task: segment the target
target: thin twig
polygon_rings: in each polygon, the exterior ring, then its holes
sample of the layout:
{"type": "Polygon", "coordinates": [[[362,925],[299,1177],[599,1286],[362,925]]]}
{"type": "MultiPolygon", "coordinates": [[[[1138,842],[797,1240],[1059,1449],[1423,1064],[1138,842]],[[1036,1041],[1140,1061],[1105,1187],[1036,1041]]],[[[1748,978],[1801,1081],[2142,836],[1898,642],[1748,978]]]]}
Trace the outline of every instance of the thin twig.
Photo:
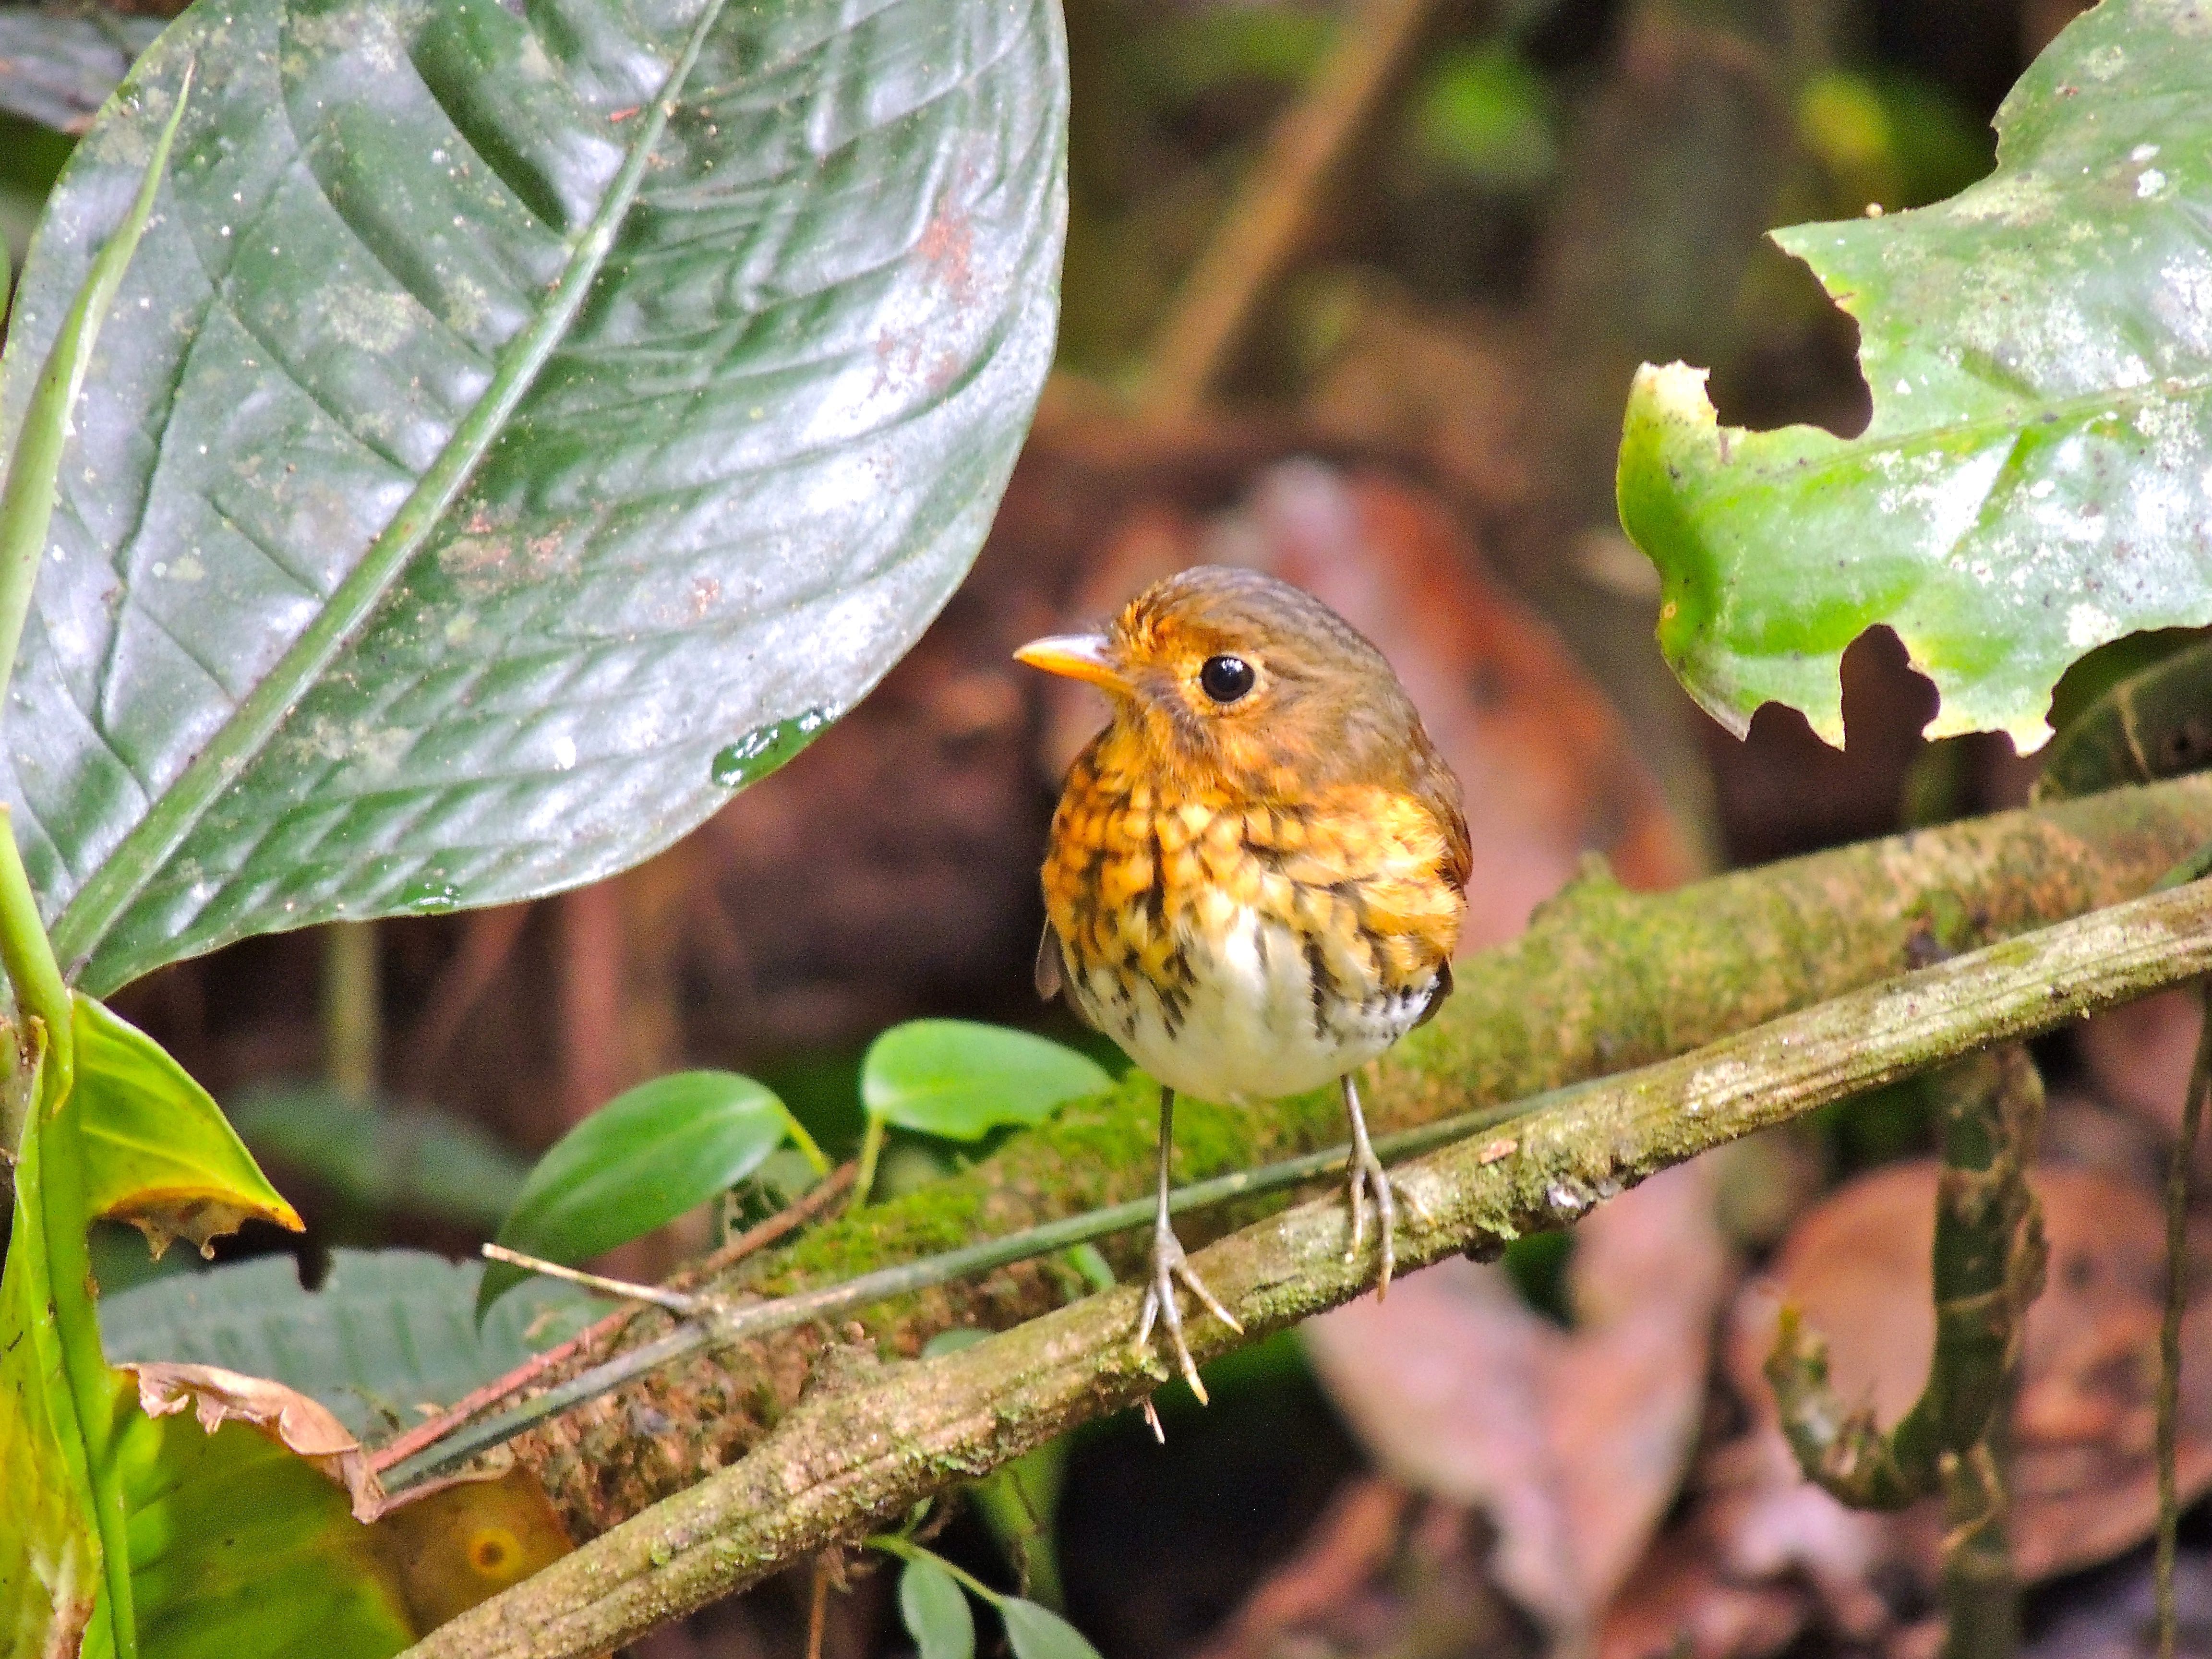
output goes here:
{"type": "Polygon", "coordinates": [[[849,1161],[833,1170],[793,1203],[670,1276],[665,1282],[668,1289],[685,1290],[721,1273],[739,1261],[775,1243],[827,1211],[854,1186],[857,1166],[849,1161]]]}
{"type": "Polygon", "coordinates": [[[2189,1264],[2187,1213],[2191,1164],[2212,1082],[2212,981],[2207,981],[2201,992],[2203,1022],[2177,1140],[2171,1155],[2166,1185],[2167,1279],[2160,1338],[2160,1364],[2156,1398],[2156,1437],[2158,1522],[2154,1568],[2159,1659],[2174,1659],[2179,1629],[2174,1577],[2178,1538],[2179,1505],[2177,1464],[2179,1401],[2182,1328],[2188,1293],[2189,1264]]]}
{"type": "Polygon", "coordinates": [[[625,1299],[657,1305],[681,1317],[697,1317],[711,1310],[709,1299],[679,1291],[596,1274],[518,1251],[489,1241],[480,1247],[485,1258],[520,1267],[531,1273],[569,1282],[625,1299]]]}
{"type": "MultiPolygon", "coordinates": [[[[592,1352],[616,1339],[639,1310],[627,1306],[609,1314],[562,1343],[534,1356],[505,1375],[473,1391],[441,1413],[370,1453],[369,1467],[379,1474],[442,1439],[476,1416],[581,1353],[592,1352]]],[[[726,1269],[748,1255],[776,1242],[829,1209],[851,1185],[854,1170],[850,1164],[840,1168],[790,1206],[669,1279],[668,1288],[681,1290],[726,1269]]]]}
{"type": "Polygon", "coordinates": [[[1200,409],[1261,302],[1308,236],[1326,190],[1343,158],[1374,116],[1419,41],[1435,0],[1364,0],[1344,15],[1341,38],[1306,92],[1269,133],[1265,150],[1229,212],[1189,275],[1151,354],[1139,410],[1146,420],[1162,422],[1186,421],[1200,409]]]}

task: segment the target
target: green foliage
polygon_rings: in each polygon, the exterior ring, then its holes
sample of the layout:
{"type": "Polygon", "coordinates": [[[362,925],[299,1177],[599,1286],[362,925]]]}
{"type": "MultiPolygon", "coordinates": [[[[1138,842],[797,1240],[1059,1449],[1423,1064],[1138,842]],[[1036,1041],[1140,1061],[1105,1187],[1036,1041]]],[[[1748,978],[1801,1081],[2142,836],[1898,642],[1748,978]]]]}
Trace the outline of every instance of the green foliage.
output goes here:
{"type": "Polygon", "coordinates": [[[567,1338],[607,1308],[605,1302],[564,1283],[537,1279],[501,1300],[479,1325],[473,1315],[483,1267],[413,1250],[337,1251],[319,1290],[303,1290],[289,1256],[264,1257],[150,1283],[102,1299],[99,1312],[107,1353],[113,1360],[161,1360],[211,1364],[282,1382],[319,1401],[357,1435],[368,1436],[419,1421],[418,1406],[448,1404],[567,1338]]]}
{"type": "MultiPolygon", "coordinates": [[[[2039,799],[2081,795],[2118,786],[2177,775],[2212,764],[2212,642],[2187,631],[2170,630],[2118,643],[2143,647],[2112,665],[2123,670],[2095,698],[2065,718],[2035,786],[2039,799]]],[[[2097,655],[2117,654],[2118,645],[2097,655]]]]}
{"type": "Polygon", "coordinates": [[[1069,1100],[1103,1092],[1114,1086],[1111,1076],[1089,1057],[1048,1040],[1017,1030],[965,1021],[934,1019],[905,1023],[884,1031],[866,1052],[860,1080],[863,1109],[868,1116],[898,1127],[951,1139],[972,1141],[1002,1126],[1035,1124],[1069,1100]]]}
{"type": "Polygon", "coordinates": [[[2212,100],[2212,55],[2185,9],[2150,3],[2097,8],[2071,24],[2032,66],[1999,112],[1999,166],[1995,174],[1939,207],[1778,234],[1858,321],[1874,416],[1864,434],[1846,441],[1804,426],[1759,434],[1717,426],[1698,371],[1646,367],[1631,394],[1618,480],[1622,521],[1663,576],[1660,642],[1684,683],[1715,717],[1736,732],[1770,699],[1800,708],[1829,742],[1842,741],[1838,664],[1844,649],[1870,626],[1891,626],[1943,699],[1929,735],[2002,729],[2025,749],[2044,741],[2051,690],[2067,666],[2094,647],[2136,629],[2212,620],[2212,580],[2187,528],[2212,512],[2212,335],[2205,320],[2212,266],[2201,226],[2212,206],[2212,153],[2203,127],[2212,100]]]}
{"type": "Polygon", "coordinates": [[[861,1101],[866,1123],[854,1201],[864,1201],[871,1192],[887,1127],[948,1139],[975,1141],[997,1128],[1039,1122],[1066,1101],[1106,1091],[1113,1086],[1112,1076],[1086,1055],[1043,1038],[1012,1029],[967,1021],[935,1019],[908,1022],[886,1030],[869,1047],[860,1070],[861,1101]]]}
{"type": "MultiPolygon", "coordinates": [[[[781,1102],[761,1084],[731,1072],[691,1071],[660,1077],[628,1091],[584,1120],[544,1154],[497,1232],[497,1242],[520,1251],[572,1266],[652,1231],[727,1190],[752,1173],[788,1136],[810,1145],[781,1102]]],[[[480,1312],[527,1276],[524,1269],[494,1262],[485,1273],[477,1303],[480,1312]]]]}
{"type": "Polygon", "coordinates": [[[344,1205],[368,1214],[420,1216],[488,1231],[497,1227],[518,1199],[530,1170],[526,1161],[469,1120],[431,1106],[388,1100],[363,1100],[312,1084],[255,1090],[239,1097],[230,1114],[238,1132],[257,1152],[315,1178],[344,1205]]]}
{"type": "Polygon", "coordinates": [[[966,1595],[945,1566],[934,1557],[919,1552],[908,1558],[901,1573],[898,1596],[902,1621],[916,1643],[920,1659],[972,1659],[975,1647],[975,1621],[966,1595]]]}
{"type": "Polygon", "coordinates": [[[1000,1615],[1015,1659],[1100,1659],[1095,1649],[1075,1628],[1052,1611],[1033,1601],[995,1591],[903,1534],[870,1537],[869,1546],[901,1558],[907,1564],[901,1578],[900,1599],[902,1619],[921,1648],[922,1659],[973,1653],[973,1618],[963,1602],[956,1613],[945,1593],[957,1600],[962,1589],[989,1603],[1000,1615]]]}
{"type": "Polygon", "coordinates": [[[1016,1659],[1100,1659],[1097,1650],[1067,1620],[1037,1603],[1017,1597],[1006,1597],[997,1603],[1016,1659]]]}
{"type": "Polygon", "coordinates": [[[188,11],[144,58],[64,170],[25,281],[0,384],[0,421],[21,421],[32,376],[195,55],[206,76],[179,138],[179,165],[123,292],[80,428],[15,683],[4,785],[63,963],[95,991],[247,933],[517,898],[611,874],[666,844],[856,700],[909,643],[967,568],[990,519],[1050,357],[1062,210],[1065,63],[1056,7],[906,0],[857,12],[830,3],[514,12],[492,0],[365,0],[307,27],[279,0],[188,11]]]}

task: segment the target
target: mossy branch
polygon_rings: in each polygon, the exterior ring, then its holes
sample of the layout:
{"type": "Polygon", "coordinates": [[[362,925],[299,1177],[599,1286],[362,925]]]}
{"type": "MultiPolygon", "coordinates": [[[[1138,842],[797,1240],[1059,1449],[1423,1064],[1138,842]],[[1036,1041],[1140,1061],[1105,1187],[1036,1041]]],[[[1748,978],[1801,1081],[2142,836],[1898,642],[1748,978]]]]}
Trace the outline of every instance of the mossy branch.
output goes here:
{"type": "MultiPolygon", "coordinates": [[[[1632,893],[1594,872],[1547,905],[1522,939],[1459,963],[1457,991],[1441,1015],[1382,1060],[1363,1091],[1377,1133],[1412,1128],[1670,1056],[1943,956],[2138,895],[2212,835],[2212,780],[2200,777],[1972,821],[1740,872],[1656,896],[1632,893]]],[[[1116,1094],[1075,1105],[963,1175],[818,1227],[789,1247],[757,1256],[710,1288],[773,1296],[830,1285],[1149,1194],[1157,1103],[1140,1079],[1116,1094]]],[[[678,1360],[617,1394],[577,1407],[514,1444],[580,1538],[600,1532],[744,1455],[795,1402],[831,1332],[818,1325],[678,1360]]],[[[1177,1109],[1177,1173],[1194,1182],[1321,1150],[1341,1138],[1341,1104],[1331,1091],[1251,1110],[1186,1101],[1177,1109]]],[[[933,1289],[860,1315],[872,1341],[911,1356],[940,1329],[1015,1325],[1088,1291],[1073,1271],[1042,1261],[933,1289]]],[[[613,1350],[659,1340],[672,1327],[657,1312],[630,1320],[619,1343],[590,1348],[543,1380],[550,1387],[592,1369],[613,1350]]],[[[1195,1243],[1281,1204],[1279,1199],[1207,1212],[1185,1227],[1195,1243]]]]}
{"type": "MultiPolygon", "coordinates": [[[[848,1351],[833,1384],[812,1389],[750,1453],[442,1627],[409,1650],[410,1659],[575,1659],[605,1650],[832,1543],[856,1540],[927,1493],[988,1472],[1081,1422],[1131,1405],[1160,1384],[1164,1370],[1128,1342],[1139,1293],[1124,1285],[928,1361],[881,1363],[872,1348],[848,1351]]],[[[1691,1054],[1608,1080],[1516,1126],[1511,1145],[1463,1141],[1393,1172],[1426,1218],[1402,1228],[1400,1259],[1411,1269],[1457,1252],[1490,1252],[1522,1232],[1565,1224],[1655,1171],[1820,1105],[2002,1042],[2016,1041],[2212,970],[2212,884],[2202,883],[2120,905],[1835,999],[1691,1054]]],[[[1361,1294],[1373,1264],[1346,1260],[1346,1212],[1334,1194],[1265,1220],[1198,1253],[1195,1265],[1254,1339],[1361,1294]]],[[[1201,1358],[1233,1346],[1230,1332],[1206,1319],[1192,1334],[1201,1358]]]]}

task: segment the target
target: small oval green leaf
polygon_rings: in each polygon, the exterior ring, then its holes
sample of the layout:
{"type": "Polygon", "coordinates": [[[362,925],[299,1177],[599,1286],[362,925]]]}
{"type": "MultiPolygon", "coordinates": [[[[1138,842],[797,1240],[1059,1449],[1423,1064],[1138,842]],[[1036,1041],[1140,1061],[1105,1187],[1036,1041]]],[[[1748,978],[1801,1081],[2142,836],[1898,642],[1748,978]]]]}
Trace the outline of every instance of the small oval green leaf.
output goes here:
{"type": "Polygon", "coordinates": [[[1101,1659],[1097,1650],[1080,1632],[1058,1615],[1035,1602],[1009,1596],[999,1607],[1016,1659],[1101,1659]]]}
{"type": "MultiPolygon", "coordinates": [[[[536,1164],[497,1237],[498,1242],[520,1251],[573,1266],[646,1233],[741,1181],[760,1165],[788,1133],[791,1120],[779,1097],[751,1079],[727,1072],[691,1071],[660,1077],[623,1093],[570,1131],[536,1164]]],[[[478,1313],[526,1275],[520,1269],[495,1262],[486,1271],[478,1300],[478,1313]]]]}
{"type": "Polygon", "coordinates": [[[925,1553],[909,1557],[900,1579],[899,1602],[902,1623],[917,1644],[921,1659],[972,1659],[975,1647],[975,1624],[967,1597],[946,1569],[925,1553]]]}
{"type": "Polygon", "coordinates": [[[860,1093],[868,1115],[911,1131],[959,1140],[975,1140],[1000,1126],[1035,1124],[1067,1101],[1110,1089],[1111,1076],[1085,1055],[1048,1040],[1007,1028],[956,1020],[920,1020],[893,1027],[875,1040],[863,1062],[860,1093]]]}

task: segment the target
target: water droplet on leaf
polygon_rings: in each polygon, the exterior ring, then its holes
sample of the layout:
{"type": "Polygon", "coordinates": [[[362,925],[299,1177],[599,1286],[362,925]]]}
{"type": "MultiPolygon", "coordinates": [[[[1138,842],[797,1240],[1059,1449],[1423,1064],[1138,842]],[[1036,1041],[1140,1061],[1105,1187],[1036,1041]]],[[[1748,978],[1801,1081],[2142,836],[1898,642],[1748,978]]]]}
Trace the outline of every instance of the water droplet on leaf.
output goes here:
{"type": "Polygon", "coordinates": [[[808,744],[831,718],[827,711],[815,708],[793,718],[757,727],[716,753],[710,765],[710,777],[716,785],[730,789],[756,781],[784,764],[808,744]]]}

